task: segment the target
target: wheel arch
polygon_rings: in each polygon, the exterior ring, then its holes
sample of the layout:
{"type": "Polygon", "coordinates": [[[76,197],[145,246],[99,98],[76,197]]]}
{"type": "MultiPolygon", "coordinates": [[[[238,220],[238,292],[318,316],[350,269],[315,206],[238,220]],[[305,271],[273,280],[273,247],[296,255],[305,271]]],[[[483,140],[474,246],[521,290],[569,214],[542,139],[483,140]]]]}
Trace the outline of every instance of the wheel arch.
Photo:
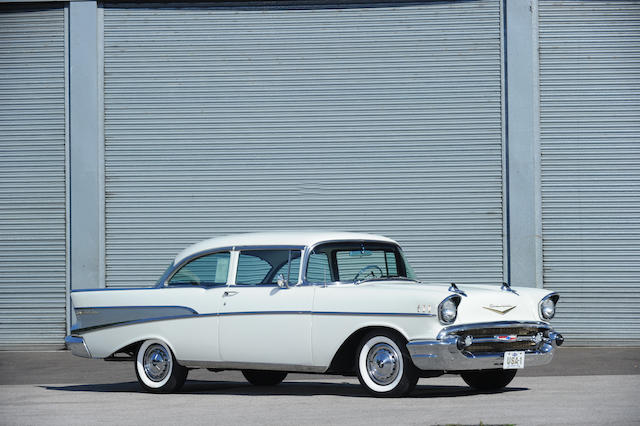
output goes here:
{"type": "Polygon", "coordinates": [[[403,332],[396,328],[386,325],[369,325],[361,328],[353,332],[342,344],[334,355],[326,373],[331,373],[351,375],[355,375],[355,363],[356,353],[359,344],[365,335],[374,330],[388,331],[400,337],[406,342],[408,342],[408,338],[403,332]]]}
{"type": "Polygon", "coordinates": [[[164,342],[170,350],[179,365],[180,364],[177,359],[175,350],[172,344],[166,339],[160,336],[154,336],[150,335],[145,337],[139,337],[135,339],[131,342],[117,350],[112,353],[104,359],[111,360],[118,360],[118,358],[125,359],[117,355],[120,354],[124,354],[133,358],[130,358],[134,361],[138,350],[142,344],[146,341],[151,340],[158,340],[164,342]]]}

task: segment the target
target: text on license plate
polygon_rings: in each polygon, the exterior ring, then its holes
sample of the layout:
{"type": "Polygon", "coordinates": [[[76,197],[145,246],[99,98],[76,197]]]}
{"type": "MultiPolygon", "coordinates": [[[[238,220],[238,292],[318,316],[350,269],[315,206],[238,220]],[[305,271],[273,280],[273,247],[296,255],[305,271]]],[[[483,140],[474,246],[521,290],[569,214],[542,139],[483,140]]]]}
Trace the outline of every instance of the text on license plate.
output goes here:
{"type": "Polygon", "coordinates": [[[504,353],[503,369],[519,369],[524,368],[525,351],[509,351],[504,353]]]}

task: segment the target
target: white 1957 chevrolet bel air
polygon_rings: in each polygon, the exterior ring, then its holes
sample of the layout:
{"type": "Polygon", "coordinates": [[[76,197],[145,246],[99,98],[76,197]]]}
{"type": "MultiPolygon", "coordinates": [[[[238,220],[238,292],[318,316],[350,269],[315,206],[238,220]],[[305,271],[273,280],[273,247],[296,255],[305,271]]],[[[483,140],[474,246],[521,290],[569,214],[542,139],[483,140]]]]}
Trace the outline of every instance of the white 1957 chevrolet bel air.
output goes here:
{"type": "Polygon", "coordinates": [[[556,346],[564,340],[547,322],[554,316],[559,295],[544,289],[473,285],[458,288],[455,284],[429,284],[418,282],[396,241],[375,235],[336,232],[250,233],[211,239],[193,245],[179,254],[153,288],[78,290],[71,292],[77,320],[65,342],[74,354],[82,357],[133,360],[140,385],[150,392],[173,392],[183,386],[190,368],[241,370],[248,381],[256,385],[276,385],[290,372],[309,372],[358,376],[361,384],[375,396],[400,396],[411,392],[419,377],[435,377],[446,373],[459,374],[473,388],[487,390],[505,387],[520,368],[550,363],[556,346]]]}

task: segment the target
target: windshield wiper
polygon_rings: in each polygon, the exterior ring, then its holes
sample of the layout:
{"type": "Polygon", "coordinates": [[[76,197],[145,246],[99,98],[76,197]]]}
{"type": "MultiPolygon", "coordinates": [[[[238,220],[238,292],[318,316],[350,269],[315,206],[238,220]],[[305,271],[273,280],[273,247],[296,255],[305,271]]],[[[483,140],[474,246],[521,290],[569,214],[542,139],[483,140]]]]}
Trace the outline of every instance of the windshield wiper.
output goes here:
{"type": "Polygon", "coordinates": [[[390,276],[386,278],[389,279],[394,280],[409,281],[416,282],[420,282],[419,280],[413,279],[403,276],[390,276]]]}
{"type": "Polygon", "coordinates": [[[406,277],[400,276],[388,276],[386,277],[377,277],[364,279],[356,281],[354,281],[354,284],[358,284],[371,281],[386,281],[390,280],[403,281],[408,281],[415,282],[419,283],[420,281],[406,277]]]}

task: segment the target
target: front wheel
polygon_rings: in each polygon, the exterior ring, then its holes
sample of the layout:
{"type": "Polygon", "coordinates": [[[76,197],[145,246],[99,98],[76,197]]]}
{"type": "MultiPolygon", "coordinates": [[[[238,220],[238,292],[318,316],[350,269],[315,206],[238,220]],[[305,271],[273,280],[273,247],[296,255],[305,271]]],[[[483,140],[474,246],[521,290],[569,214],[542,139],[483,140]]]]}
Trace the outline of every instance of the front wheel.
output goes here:
{"type": "Polygon", "coordinates": [[[360,382],[370,394],[380,397],[394,397],[403,396],[411,392],[416,386],[418,379],[417,371],[413,365],[405,345],[396,334],[385,330],[371,332],[364,336],[358,348],[356,361],[358,378],[360,382]]]}
{"type": "Polygon", "coordinates": [[[514,378],[517,372],[515,369],[509,370],[502,370],[498,369],[496,370],[486,370],[465,372],[461,374],[462,379],[470,386],[475,389],[483,391],[499,390],[507,386],[514,378]]]}
{"type": "Polygon", "coordinates": [[[288,373],[280,371],[252,370],[242,370],[242,375],[246,378],[248,382],[256,386],[273,386],[277,385],[283,381],[286,377],[288,373]]]}
{"type": "Polygon", "coordinates": [[[147,391],[155,393],[169,393],[177,391],[182,387],[186,379],[188,373],[188,369],[178,364],[170,349],[167,344],[159,340],[153,339],[143,342],[137,352],[135,367],[137,379],[142,387],[147,391]]]}

